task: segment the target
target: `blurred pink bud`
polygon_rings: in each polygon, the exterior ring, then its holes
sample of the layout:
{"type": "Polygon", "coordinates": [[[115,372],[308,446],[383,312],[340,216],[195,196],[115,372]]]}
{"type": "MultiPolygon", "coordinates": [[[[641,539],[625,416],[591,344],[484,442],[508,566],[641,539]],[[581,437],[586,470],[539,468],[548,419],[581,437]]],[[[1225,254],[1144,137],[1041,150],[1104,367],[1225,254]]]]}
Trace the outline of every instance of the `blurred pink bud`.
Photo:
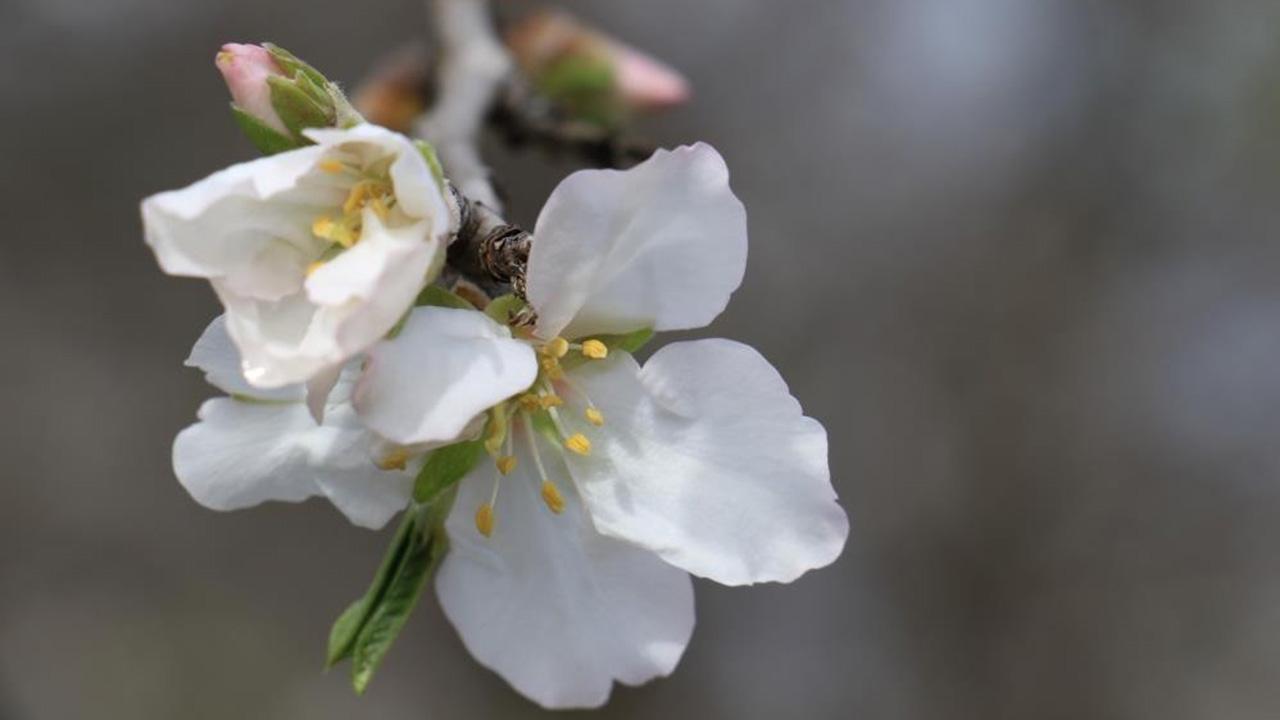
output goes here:
{"type": "Polygon", "coordinates": [[[669,66],[626,46],[619,45],[614,48],[617,53],[616,67],[618,90],[627,103],[644,109],[658,109],[676,106],[688,100],[691,94],[690,86],[684,77],[669,66]]]}
{"type": "Polygon", "coordinates": [[[229,43],[224,45],[216,56],[215,63],[224,78],[234,102],[240,109],[287,136],[290,132],[277,113],[272,103],[271,92],[267,79],[272,76],[285,76],[283,70],[267,49],[259,45],[229,43]]]}
{"type": "Polygon", "coordinates": [[[628,110],[653,110],[669,108],[687,101],[691,95],[691,88],[684,76],[670,66],[611,36],[580,21],[562,10],[548,10],[532,14],[511,28],[507,37],[508,47],[525,73],[536,81],[568,59],[600,63],[612,72],[614,97],[628,110]]]}

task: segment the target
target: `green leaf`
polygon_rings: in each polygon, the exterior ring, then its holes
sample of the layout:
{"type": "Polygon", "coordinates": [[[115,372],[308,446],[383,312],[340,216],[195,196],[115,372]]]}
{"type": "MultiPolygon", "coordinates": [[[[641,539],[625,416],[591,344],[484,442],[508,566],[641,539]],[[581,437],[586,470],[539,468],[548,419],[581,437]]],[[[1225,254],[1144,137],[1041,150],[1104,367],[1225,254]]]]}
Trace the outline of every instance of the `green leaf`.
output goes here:
{"type": "Polygon", "coordinates": [[[255,147],[266,156],[290,150],[303,146],[298,141],[267,125],[251,114],[232,104],[231,108],[234,119],[241,130],[255,147]]]}
{"type": "Polygon", "coordinates": [[[420,292],[415,302],[415,306],[432,306],[470,310],[476,310],[475,306],[456,294],[442,287],[435,285],[429,285],[420,292]]]}
{"type": "Polygon", "coordinates": [[[351,652],[353,686],[357,694],[363,694],[377,669],[402,629],[425,587],[425,583],[442,553],[433,552],[433,545],[438,536],[431,528],[415,528],[383,594],[360,629],[351,652]]]}
{"type": "Polygon", "coordinates": [[[414,533],[417,514],[407,511],[369,588],[363,597],[353,603],[338,618],[330,632],[327,655],[326,667],[331,667],[352,654],[358,636],[386,592],[414,533]]]}
{"type": "Polygon", "coordinates": [[[415,501],[422,503],[432,502],[445,491],[452,487],[474,467],[482,456],[483,442],[478,440],[457,443],[440,448],[432,452],[419,472],[415,481],[414,496],[415,501]]]}
{"type": "Polygon", "coordinates": [[[456,488],[451,488],[435,498],[431,504],[415,506],[412,513],[416,521],[409,534],[408,543],[380,600],[360,630],[351,653],[353,687],[357,694],[363,693],[415,607],[425,587],[427,578],[431,577],[447,552],[449,544],[444,524],[456,497],[456,488]]]}
{"type": "Polygon", "coordinates": [[[525,301],[513,294],[506,294],[493,299],[486,307],[484,311],[491,319],[505,326],[510,324],[515,315],[523,309],[526,305],[525,301]]]}
{"type": "Polygon", "coordinates": [[[421,139],[415,139],[414,143],[423,158],[427,164],[438,187],[442,193],[446,191],[444,171],[436,153],[432,145],[421,139]]]}
{"type": "Polygon", "coordinates": [[[333,124],[332,108],[325,108],[293,81],[280,76],[269,76],[267,80],[270,92],[272,105],[282,122],[297,138],[306,139],[302,134],[303,129],[329,127],[333,124]]]}

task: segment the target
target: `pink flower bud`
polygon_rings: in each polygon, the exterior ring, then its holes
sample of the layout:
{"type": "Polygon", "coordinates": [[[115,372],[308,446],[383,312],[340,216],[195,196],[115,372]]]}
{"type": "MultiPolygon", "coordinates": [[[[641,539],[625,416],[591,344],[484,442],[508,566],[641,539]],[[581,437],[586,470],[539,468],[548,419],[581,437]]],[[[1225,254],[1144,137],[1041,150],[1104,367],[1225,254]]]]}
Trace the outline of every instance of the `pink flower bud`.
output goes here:
{"type": "Polygon", "coordinates": [[[287,136],[290,132],[277,113],[272,102],[271,91],[266,79],[272,76],[284,76],[284,72],[267,49],[259,45],[227,43],[222,47],[215,60],[215,64],[223,76],[234,102],[240,109],[287,136]]]}
{"type": "Polygon", "coordinates": [[[645,109],[658,109],[676,106],[686,102],[691,94],[690,86],[684,77],[669,66],[626,46],[616,45],[614,49],[616,54],[616,80],[620,94],[628,104],[645,109]]]}
{"type": "Polygon", "coordinates": [[[511,28],[507,37],[508,47],[525,73],[536,82],[566,60],[600,64],[612,73],[612,91],[614,99],[627,110],[657,110],[676,106],[688,100],[691,95],[690,84],[680,73],[664,63],[578,20],[564,11],[550,10],[533,13],[511,28]]]}

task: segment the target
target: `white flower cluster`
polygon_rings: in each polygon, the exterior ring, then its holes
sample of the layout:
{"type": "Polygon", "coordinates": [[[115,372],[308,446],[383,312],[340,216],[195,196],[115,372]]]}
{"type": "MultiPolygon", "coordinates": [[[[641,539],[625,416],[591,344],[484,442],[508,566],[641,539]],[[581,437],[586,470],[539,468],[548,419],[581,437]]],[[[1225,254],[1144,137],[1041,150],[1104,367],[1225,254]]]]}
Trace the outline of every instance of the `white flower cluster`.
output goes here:
{"type": "Polygon", "coordinates": [[[747,252],[746,219],[719,154],[705,143],[661,152],[628,171],[590,170],[573,173],[555,189],[537,220],[527,266],[525,312],[507,325],[478,310],[413,304],[439,274],[458,210],[411,140],[378,127],[358,127],[306,131],[312,145],[232,167],[187,188],[150,197],[142,204],[147,240],[166,273],[208,278],[226,310],[198,340],[188,361],[229,396],[206,401],[195,424],[178,434],[173,455],[176,476],[197,501],[219,511],[324,495],[356,525],[377,528],[412,502],[413,476],[436,448],[478,439],[490,453],[461,479],[445,525],[451,548],[434,576],[438,600],[473,655],[527,696],[547,707],[599,706],[615,681],[635,685],[673,671],[695,624],[691,574],[729,585],[789,581],[838,557],[849,527],[830,483],[824,427],[804,414],[777,371],[751,347],[720,339],[670,343],[641,364],[626,350],[639,332],[703,328],[722,311],[743,277],[747,252]]]}

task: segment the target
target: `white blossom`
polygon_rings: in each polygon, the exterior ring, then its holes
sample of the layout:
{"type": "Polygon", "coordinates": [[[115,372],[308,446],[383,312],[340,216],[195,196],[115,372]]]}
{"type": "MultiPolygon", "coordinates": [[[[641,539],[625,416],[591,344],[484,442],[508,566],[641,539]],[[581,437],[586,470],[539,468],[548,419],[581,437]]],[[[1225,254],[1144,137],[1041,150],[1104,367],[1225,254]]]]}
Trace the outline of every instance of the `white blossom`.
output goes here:
{"type": "Polygon", "coordinates": [[[342,364],[386,335],[441,267],[452,214],[444,189],[415,145],[403,136],[370,124],[346,129],[311,129],[304,133],[317,144],[232,166],[181,190],[159,193],[142,202],[146,239],[166,273],[209,279],[226,310],[228,332],[243,356],[242,375],[256,388],[274,388],[315,379],[319,405],[342,364]]]}
{"type": "Polygon", "coordinates": [[[591,170],[572,174],[553,192],[537,221],[527,274],[527,294],[537,325],[511,340],[488,329],[485,342],[453,343],[455,320],[438,313],[422,318],[413,335],[382,342],[371,352],[389,373],[370,367],[361,387],[380,387],[378,408],[357,406],[385,435],[420,440],[427,425],[448,431],[474,420],[487,398],[516,389],[485,438],[496,462],[483,463],[462,480],[447,526],[452,546],[437,574],[438,599],[472,654],[529,697],[547,707],[592,707],[606,701],[614,680],[635,685],[673,671],[691,634],[694,618],[690,573],[730,585],[790,581],[837,558],[848,534],[848,520],[830,484],[825,430],[805,415],[778,373],[759,353],[740,343],[717,339],[674,343],[659,350],[642,366],[605,334],[702,327],[720,314],[743,277],[746,257],[746,212],[729,187],[726,165],[712,147],[701,144],[658,154],[629,171],[591,170]],[[426,362],[424,352],[446,347],[449,368],[475,368],[473,376],[453,372],[446,384],[430,376],[440,361],[426,362]]]}

